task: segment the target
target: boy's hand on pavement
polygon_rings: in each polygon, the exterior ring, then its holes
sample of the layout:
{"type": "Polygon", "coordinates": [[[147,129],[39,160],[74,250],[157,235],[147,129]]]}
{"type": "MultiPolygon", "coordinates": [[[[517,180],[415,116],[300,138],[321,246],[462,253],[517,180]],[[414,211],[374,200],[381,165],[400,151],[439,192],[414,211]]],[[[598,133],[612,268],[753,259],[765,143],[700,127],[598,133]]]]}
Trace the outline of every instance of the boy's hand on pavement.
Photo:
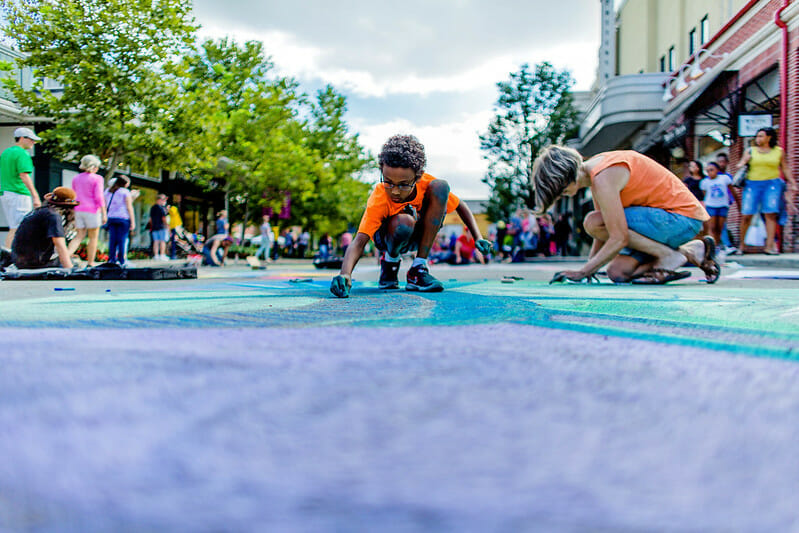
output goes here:
{"type": "Polygon", "coordinates": [[[476,248],[483,254],[486,255],[490,253],[492,249],[492,244],[489,240],[483,239],[479,239],[475,244],[476,248]]]}
{"type": "Polygon", "coordinates": [[[340,298],[347,298],[349,294],[352,283],[350,276],[338,275],[332,279],[330,289],[331,293],[340,298]]]}

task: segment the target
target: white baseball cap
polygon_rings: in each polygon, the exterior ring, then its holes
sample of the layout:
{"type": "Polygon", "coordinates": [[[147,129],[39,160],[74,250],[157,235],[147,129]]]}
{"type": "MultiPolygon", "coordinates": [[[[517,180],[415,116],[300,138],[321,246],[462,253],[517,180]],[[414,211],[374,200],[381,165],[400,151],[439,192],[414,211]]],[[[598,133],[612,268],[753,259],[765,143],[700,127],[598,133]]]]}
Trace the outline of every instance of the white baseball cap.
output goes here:
{"type": "Polygon", "coordinates": [[[35,141],[39,141],[42,139],[36,135],[31,129],[23,127],[17,128],[14,132],[14,138],[27,138],[35,141]]]}

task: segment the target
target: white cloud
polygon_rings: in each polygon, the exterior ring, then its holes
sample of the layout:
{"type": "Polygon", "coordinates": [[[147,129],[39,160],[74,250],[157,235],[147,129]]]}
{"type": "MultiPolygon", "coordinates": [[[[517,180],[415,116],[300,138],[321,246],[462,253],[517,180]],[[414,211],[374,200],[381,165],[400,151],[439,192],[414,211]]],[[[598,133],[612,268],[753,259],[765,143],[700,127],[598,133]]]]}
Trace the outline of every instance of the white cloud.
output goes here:
{"type": "Polygon", "coordinates": [[[479,181],[485,173],[487,166],[480,153],[478,133],[486,129],[492,115],[490,110],[464,115],[444,124],[419,126],[406,119],[400,119],[378,124],[365,124],[353,123],[353,127],[359,131],[361,142],[376,155],[385,141],[394,134],[413,134],[424,144],[428,162],[426,171],[439,178],[446,179],[450,184],[454,193],[467,199],[488,197],[488,188],[479,181]]]}
{"type": "Polygon", "coordinates": [[[478,134],[487,128],[497,96],[495,83],[504,81],[524,63],[550,62],[557,68],[570,70],[576,81],[575,90],[588,90],[595,76],[599,38],[599,2],[595,0],[530,0],[523,2],[512,0],[404,0],[401,5],[377,0],[306,0],[288,3],[275,0],[235,0],[223,4],[213,0],[194,0],[195,13],[202,26],[200,35],[213,38],[229,36],[238,41],[261,40],[280,74],[297,79],[305,87],[314,88],[329,83],[348,97],[351,131],[359,133],[361,142],[377,155],[383,142],[393,133],[414,133],[426,145],[429,172],[450,182],[455,193],[465,198],[488,197],[488,188],[480,181],[487,167],[480,151],[478,134]]]}
{"type": "MultiPolygon", "coordinates": [[[[340,90],[346,90],[363,97],[383,97],[396,94],[425,95],[444,92],[465,92],[490,85],[507,78],[509,72],[517,70],[520,64],[525,62],[533,64],[542,61],[548,61],[557,67],[570,70],[575,78],[578,87],[587,88],[591,84],[595,71],[595,63],[585,61],[586,51],[593,49],[593,42],[571,41],[549,46],[510,51],[489,58],[454,73],[426,75],[403,70],[379,76],[373,72],[356,68],[347,68],[326,63],[327,51],[302,41],[297,37],[282,31],[252,32],[248,30],[238,30],[235,36],[238,41],[255,40],[262,42],[280,74],[306,81],[321,81],[332,84],[340,90]]],[[[217,38],[229,35],[222,26],[204,25],[200,34],[206,37],[217,38]]]]}

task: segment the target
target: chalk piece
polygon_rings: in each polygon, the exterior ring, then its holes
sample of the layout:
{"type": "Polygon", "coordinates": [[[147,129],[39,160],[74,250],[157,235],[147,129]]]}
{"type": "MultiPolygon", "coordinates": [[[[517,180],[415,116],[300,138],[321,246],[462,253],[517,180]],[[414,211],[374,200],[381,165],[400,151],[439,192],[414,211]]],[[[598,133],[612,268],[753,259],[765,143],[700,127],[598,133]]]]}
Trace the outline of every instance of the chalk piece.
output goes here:
{"type": "Polygon", "coordinates": [[[311,282],[313,281],[312,278],[293,278],[288,281],[291,283],[296,283],[311,282]]]}
{"type": "Polygon", "coordinates": [[[509,284],[514,283],[515,280],[510,278],[503,278],[502,280],[501,278],[501,283],[504,283],[509,284]]]}
{"type": "Polygon", "coordinates": [[[111,292],[111,289],[106,289],[105,292],[111,292]]]}
{"type": "Polygon", "coordinates": [[[73,291],[76,289],[74,288],[68,288],[56,287],[55,286],[54,291],[73,291]]]}

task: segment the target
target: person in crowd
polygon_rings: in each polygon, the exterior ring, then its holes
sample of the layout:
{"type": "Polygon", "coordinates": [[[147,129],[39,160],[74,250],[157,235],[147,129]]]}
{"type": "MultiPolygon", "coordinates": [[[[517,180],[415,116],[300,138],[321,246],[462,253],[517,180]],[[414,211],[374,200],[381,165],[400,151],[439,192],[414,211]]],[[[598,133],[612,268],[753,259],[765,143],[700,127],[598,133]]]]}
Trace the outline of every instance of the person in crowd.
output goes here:
{"type": "Polygon", "coordinates": [[[320,258],[327,259],[330,255],[331,248],[332,242],[331,238],[328,233],[324,233],[320,238],[318,242],[318,247],[319,251],[318,255],[320,258]]]}
{"type": "Polygon", "coordinates": [[[778,255],[775,238],[781,199],[783,195],[788,214],[794,212],[793,197],[796,190],[796,182],[790,170],[784,150],[777,143],[776,131],[772,128],[762,128],[757,133],[752,147],[745,153],[740,163],[741,167],[749,165],[746,183],[744,187],[741,211],[742,217],[740,228],[741,244],[741,254],[744,250],[744,239],[754,216],[759,213],[763,213],[766,223],[766,236],[765,254],[778,255]],[[780,178],[781,171],[785,181],[780,178]]]}
{"type": "Polygon", "coordinates": [[[554,145],[544,149],[534,162],[533,175],[536,201],[540,211],[544,212],[562,195],[573,195],[582,188],[590,187],[596,210],[586,215],[584,228],[594,239],[588,262],[580,270],[559,272],[552,281],[589,279],[607,263],[607,275],[613,282],[630,282],[649,284],[661,284],[688,277],[690,273],[677,271],[687,260],[701,268],[710,284],[718,279],[721,270],[715,259],[715,243],[709,235],[701,240],[692,240],[709,217],[701,204],[680,179],[650,158],[633,151],[612,151],[599,154],[585,161],[577,151],[566,147],[554,145]]]}
{"type": "Polygon", "coordinates": [[[172,203],[168,206],[168,222],[170,245],[170,259],[177,259],[178,240],[184,235],[183,224],[179,206],[181,202],[181,195],[175,194],[173,197],[172,203]]]}
{"type": "Polygon", "coordinates": [[[153,259],[160,261],[167,261],[166,248],[168,225],[167,219],[168,211],[166,207],[167,198],[165,194],[157,194],[156,203],[152,205],[149,213],[152,241],[153,259]]]}
{"type": "Polygon", "coordinates": [[[716,162],[711,162],[706,165],[707,177],[700,182],[700,187],[704,194],[704,204],[710,218],[706,224],[709,234],[712,235],[718,247],[722,242],[722,232],[725,225],[729,206],[730,191],[729,190],[732,179],[728,174],[721,174],[718,166],[716,162]]]}
{"type": "Polygon", "coordinates": [[[496,234],[495,247],[496,255],[497,259],[501,261],[508,257],[504,247],[504,241],[507,234],[507,223],[503,220],[499,220],[496,224],[496,234]]]}
{"type": "Polygon", "coordinates": [[[229,247],[233,244],[233,240],[230,236],[221,234],[215,234],[206,240],[203,247],[204,265],[216,267],[220,267],[224,265],[229,247]]]}
{"type": "Polygon", "coordinates": [[[346,254],[346,250],[351,243],[353,238],[351,231],[346,231],[340,235],[340,244],[341,252],[342,256],[346,254]]]}
{"type": "Polygon", "coordinates": [[[14,131],[15,144],[3,151],[0,155],[0,201],[9,226],[9,230],[5,240],[5,248],[11,248],[15,233],[22,219],[32,210],[41,206],[41,201],[33,183],[33,162],[29,152],[37,142],[41,140],[31,129],[22,127],[14,131]]]}
{"type": "Polygon", "coordinates": [[[561,213],[558,218],[558,220],[554,225],[554,240],[557,252],[560,256],[566,256],[570,255],[569,246],[569,239],[572,232],[570,221],[570,213],[561,213]]]}
{"type": "Polygon", "coordinates": [[[683,178],[683,183],[687,186],[690,191],[700,202],[704,200],[704,193],[698,184],[705,178],[703,166],[698,160],[693,160],[688,163],[688,175],[683,178]]]}
{"type": "Polygon", "coordinates": [[[274,236],[270,221],[269,215],[263,215],[262,219],[262,223],[259,228],[260,232],[260,244],[255,256],[259,258],[263,257],[264,260],[269,261],[270,259],[270,250],[273,243],[274,236]]]}
{"type": "Polygon", "coordinates": [[[305,257],[305,254],[310,244],[311,239],[310,234],[307,230],[303,230],[297,240],[297,257],[301,259],[305,257]]]}
{"type": "Polygon", "coordinates": [[[284,235],[284,257],[290,258],[294,256],[294,249],[296,240],[293,233],[291,229],[286,229],[284,235]]]}
{"type": "Polygon", "coordinates": [[[129,190],[130,180],[125,176],[118,176],[109,182],[109,187],[105,192],[105,199],[108,219],[107,223],[109,236],[109,262],[125,266],[127,262],[127,256],[129,237],[135,233],[135,218],[133,208],[133,193],[129,190]]]}
{"type": "Polygon", "coordinates": [[[357,233],[344,258],[340,273],[332,279],[330,290],[336,297],[347,298],[352,284],[351,275],[367,244],[373,239],[376,248],[381,250],[379,289],[399,289],[398,274],[402,254],[416,250],[416,256],[406,276],[406,291],[436,292],[444,290],[443,284],[428,272],[428,254],[448,212],[456,211],[473,236],[477,237],[476,248],[487,255],[492,243],[483,239],[474,217],[466,203],[450,192],[449,184],[424,172],[426,161],[424,145],[413,135],[394,135],[384,144],[378,158],[381,181],[372,191],[357,233]]]}
{"type": "Polygon", "coordinates": [[[108,221],[103,190],[103,179],[97,172],[101,164],[100,159],[94,155],[86,155],[81,159],[79,168],[84,171],[74,177],[72,183],[72,188],[76,193],[79,204],[74,210],[76,235],[68,246],[69,255],[74,255],[86,235],[89,239],[86,251],[86,259],[89,266],[94,266],[98,244],[99,228],[108,221]]]}
{"type": "MultiPolygon", "coordinates": [[[[715,162],[719,169],[718,176],[727,176],[732,183],[732,176],[728,171],[729,159],[727,154],[723,152],[716,155],[715,162]]],[[[721,232],[722,244],[726,253],[730,253],[736,250],[729,231],[726,220],[721,232]]],[[[736,193],[735,189],[731,187],[729,189],[729,202],[728,206],[735,204],[735,208],[740,211],[740,193],[736,193]]]]}
{"type": "Polygon", "coordinates": [[[538,237],[538,242],[536,248],[536,254],[539,256],[548,256],[552,255],[552,247],[554,239],[554,226],[551,217],[548,213],[545,213],[536,219],[539,230],[538,237]]]}
{"type": "Polygon", "coordinates": [[[227,217],[227,210],[220,210],[217,214],[215,224],[215,234],[228,235],[229,233],[229,223],[227,217]]]}
{"type": "Polygon", "coordinates": [[[56,187],[53,191],[44,196],[44,204],[30,212],[20,221],[11,248],[11,258],[15,266],[20,269],[30,269],[54,267],[74,268],[66,243],[65,234],[74,226],[74,208],[79,205],[75,191],[65,187],[56,187]]]}
{"type": "Polygon", "coordinates": [[[485,256],[476,248],[476,244],[474,239],[470,233],[468,227],[463,227],[463,233],[457,238],[454,251],[454,259],[456,264],[470,264],[473,260],[485,265],[486,260],[485,256]]]}

